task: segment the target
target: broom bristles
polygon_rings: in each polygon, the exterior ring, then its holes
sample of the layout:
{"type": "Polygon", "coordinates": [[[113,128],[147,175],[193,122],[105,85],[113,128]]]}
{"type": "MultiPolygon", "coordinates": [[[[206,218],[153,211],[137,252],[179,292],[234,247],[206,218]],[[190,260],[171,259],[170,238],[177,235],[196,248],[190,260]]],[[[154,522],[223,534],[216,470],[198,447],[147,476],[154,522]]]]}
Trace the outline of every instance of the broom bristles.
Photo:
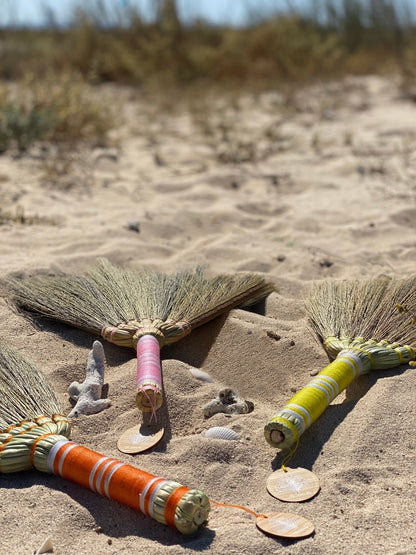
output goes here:
{"type": "Polygon", "coordinates": [[[68,440],[70,428],[68,420],[62,416],[57,399],[42,373],[16,352],[0,346],[0,437],[0,473],[18,472],[34,468],[46,473],[58,475],[137,509],[164,524],[169,524],[185,534],[195,533],[206,522],[209,510],[209,500],[204,493],[198,490],[190,490],[177,482],[158,477],[97,453],[68,440]],[[148,488],[157,480],[158,486],[154,491],[148,488]],[[136,502],[143,496],[143,503],[136,502]]]}
{"type": "Polygon", "coordinates": [[[9,426],[18,424],[24,420],[34,419],[42,415],[50,417],[57,414],[62,414],[61,408],[55,394],[49,385],[45,377],[41,372],[18,353],[4,346],[0,346],[0,432],[5,431],[9,426]]]}
{"type": "Polygon", "coordinates": [[[265,426],[265,437],[270,444],[281,449],[291,447],[311,424],[315,422],[337,395],[349,386],[355,378],[372,370],[390,369],[416,360],[416,277],[398,280],[381,277],[375,279],[344,281],[334,281],[322,282],[314,287],[307,305],[307,309],[312,326],[323,342],[328,355],[335,360],[327,366],[301,390],[297,392],[288,402],[265,426]]]}
{"type": "Polygon", "coordinates": [[[171,275],[162,274],[146,269],[139,271],[126,270],[114,266],[104,259],[98,266],[83,275],[65,275],[56,277],[38,278],[12,282],[13,300],[18,307],[86,330],[99,335],[105,326],[115,326],[122,322],[149,320],[187,321],[193,327],[203,324],[208,320],[234,307],[258,301],[267,296],[273,289],[272,285],[266,282],[263,277],[253,274],[220,275],[213,278],[206,278],[200,268],[193,272],[186,271],[171,275]]]}
{"type": "Polygon", "coordinates": [[[416,277],[396,280],[385,277],[364,280],[338,281],[323,282],[314,286],[307,304],[307,311],[313,328],[322,341],[332,336],[344,340],[346,346],[355,339],[362,338],[366,341],[373,339],[379,341],[397,342],[401,345],[416,345],[416,277]]]}

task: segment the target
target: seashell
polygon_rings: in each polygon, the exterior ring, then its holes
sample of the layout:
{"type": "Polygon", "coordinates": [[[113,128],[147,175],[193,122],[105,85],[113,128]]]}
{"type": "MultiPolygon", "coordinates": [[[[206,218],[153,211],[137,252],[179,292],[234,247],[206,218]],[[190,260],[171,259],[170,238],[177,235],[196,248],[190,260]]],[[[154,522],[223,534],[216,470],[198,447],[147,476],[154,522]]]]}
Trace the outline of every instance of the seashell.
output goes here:
{"type": "Polygon", "coordinates": [[[208,418],[218,413],[233,414],[246,414],[253,411],[254,407],[253,402],[240,399],[237,392],[229,388],[225,388],[219,392],[218,397],[207,403],[203,407],[204,416],[208,418]]]}
{"type": "Polygon", "coordinates": [[[228,440],[238,440],[240,437],[238,433],[231,429],[226,427],[212,427],[205,431],[205,437],[217,439],[228,440]]]}
{"type": "Polygon", "coordinates": [[[39,548],[35,553],[35,555],[39,555],[47,553],[51,553],[54,551],[52,541],[50,537],[47,537],[43,542],[39,548]]]}
{"type": "Polygon", "coordinates": [[[189,370],[193,377],[199,380],[204,382],[211,383],[214,381],[209,374],[197,368],[191,367],[189,370]]]}

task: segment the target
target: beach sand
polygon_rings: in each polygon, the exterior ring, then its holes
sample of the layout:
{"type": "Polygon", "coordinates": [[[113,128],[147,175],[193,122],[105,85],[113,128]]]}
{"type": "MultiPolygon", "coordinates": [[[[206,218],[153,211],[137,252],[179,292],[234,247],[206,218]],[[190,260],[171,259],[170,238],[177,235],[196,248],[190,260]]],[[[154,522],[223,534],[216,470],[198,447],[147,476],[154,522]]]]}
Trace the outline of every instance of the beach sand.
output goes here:
{"type": "MultiPolygon", "coordinates": [[[[329,278],[339,279],[385,275],[402,278],[415,272],[416,238],[416,103],[402,96],[395,79],[367,76],[313,87],[298,94],[289,107],[278,93],[248,95],[233,103],[220,102],[210,111],[160,113],[155,106],[129,92],[108,91],[120,105],[120,127],[114,133],[115,146],[85,152],[83,164],[73,166],[66,184],[48,185],[41,162],[33,155],[17,159],[7,155],[0,156],[0,194],[2,211],[12,215],[23,209],[24,218],[10,218],[0,226],[0,278],[66,271],[81,272],[102,256],[128,269],[148,266],[168,273],[202,264],[210,275],[246,271],[260,272],[277,286],[261,311],[236,310],[192,332],[190,336],[163,350],[165,404],[159,417],[167,429],[163,441],[151,451],[133,456],[118,452],[116,442],[123,431],[141,422],[142,416],[134,406],[135,352],[103,342],[106,356],[106,381],[112,406],[98,414],[74,419],[71,437],[78,442],[147,471],[204,491],[214,501],[244,505],[258,513],[291,512],[312,520],[316,532],[306,539],[288,540],[269,537],[257,529],[253,515],[237,509],[212,507],[207,528],[191,539],[126,507],[59,478],[34,471],[0,476],[0,552],[32,555],[49,535],[56,554],[176,554],[196,552],[218,554],[416,554],[415,368],[405,366],[364,376],[342,393],[303,437],[289,466],[309,468],[320,478],[321,492],[308,502],[287,504],[268,495],[265,480],[283,463],[281,455],[267,444],[262,431],[266,421],[329,360],[309,326],[303,303],[313,282],[329,278]],[[228,386],[255,404],[251,414],[203,417],[202,406],[228,386]],[[240,434],[239,442],[207,439],[202,433],[211,426],[229,426],[240,434]],[[189,369],[194,367],[210,374],[211,384],[194,378],[189,369]]],[[[46,374],[67,414],[71,409],[67,388],[71,381],[84,379],[87,356],[95,337],[62,324],[46,323],[39,328],[12,310],[5,297],[0,300],[0,341],[22,352],[46,374]]]]}

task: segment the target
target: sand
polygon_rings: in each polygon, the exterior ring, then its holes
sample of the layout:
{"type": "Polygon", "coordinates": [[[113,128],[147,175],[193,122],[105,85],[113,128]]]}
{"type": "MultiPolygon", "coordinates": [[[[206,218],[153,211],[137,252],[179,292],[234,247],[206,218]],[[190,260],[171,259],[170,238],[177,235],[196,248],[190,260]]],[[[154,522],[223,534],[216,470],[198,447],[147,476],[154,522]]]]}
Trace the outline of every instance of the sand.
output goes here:
{"type": "MultiPolygon", "coordinates": [[[[0,225],[0,277],[31,275],[38,272],[81,271],[101,256],[131,269],[145,265],[168,272],[203,264],[209,273],[255,271],[273,281],[278,289],[266,301],[264,313],[238,310],[199,329],[162,353],[166,406],[160,417],[167,428],[164,440],[152,451],[134,456],[120,454],[115,443],[124,430],[142,421],[134,402],[135,352],[105,343],[106,379],[112,406],[98,414],[74,419],[71,438],[106,454],[203,491],[213,500],[246,505],[256,512],[292,512],[312,520],[316,533],[302,540],[274,539],[259,531],[251,514],[235,509],[212,508],[208,528],[190,539],[132,510],[58,478],[34,471],[0,476],[0,552],[31,555],[49,535],[56,554],[186,553],[241,554],[407,554],[416,553],[415,369],[405,366],[364,376],[336,399],[319,421],[305,433],[290,466],[310,469],[321,479],[321,492],[310,501],[290,505],[268,495],[266,478],[281,465],[282,457],[264,441],[263,427],[270,417],[329,360],[309,327],[303,304],[311,284],[318,280],[387,275],[395,277],[410,276],[415,268],[416,103],[402,96],[394,79],[369,76],[309,88],[292,99],[289,107],[280,94],[249,95],[231,104],[218,100],[216,110],[163,113],[136,93],[109,90],[120,109],[120,127],[114,133],[115,146],[84,153],[84,163],[75,164],[61,184],[48,185],[40,157],[33,154],[17,159],[7,154],[0,157],[0,196],[3,213],[24,209],[24,223],[12,219],[0,225]],[[254,404],[254,412],[244,415],[216,415],[205,421],[201,408],[224,387],[231,387],[254,404]],[[231,427],[240,434],[240,441],[208,440],[201,433],[216,424],[231,427]],[[212,383],[196,380],[189,371],[192,366],[210,374],[212,383]]],[[[84,380],[86,359],[94,337],[66,326],[50,323],[38,329],[11,309],[5,299],[0,299],[0,341],[18,349],[46,373],[67,413],[72,409],[66,388],[74,380],[84,380]]]]}

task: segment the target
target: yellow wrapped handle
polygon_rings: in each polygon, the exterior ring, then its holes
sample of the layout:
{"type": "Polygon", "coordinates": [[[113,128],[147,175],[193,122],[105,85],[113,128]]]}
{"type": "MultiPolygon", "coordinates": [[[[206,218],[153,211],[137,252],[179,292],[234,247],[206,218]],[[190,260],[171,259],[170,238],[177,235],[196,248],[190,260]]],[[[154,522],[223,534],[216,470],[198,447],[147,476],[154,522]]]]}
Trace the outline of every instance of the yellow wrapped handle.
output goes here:
{"type": "Polygon", "coordinates": [[[358,376],[366,373],[372,369],[387,369],[406,363],[415,358],[415,351],[409,346],[402,347],[396,344],[390,344],[386,341],[378,342],[372,340],[341,351],[335,360],[326,367],[303,388],[292,397],[289,401],[266,425],[264,429],[265,438],[271,446],[281,449],[290,447],[298,442],[301,435],[315,422],[337,395],[343,391],[358,376]]]}

